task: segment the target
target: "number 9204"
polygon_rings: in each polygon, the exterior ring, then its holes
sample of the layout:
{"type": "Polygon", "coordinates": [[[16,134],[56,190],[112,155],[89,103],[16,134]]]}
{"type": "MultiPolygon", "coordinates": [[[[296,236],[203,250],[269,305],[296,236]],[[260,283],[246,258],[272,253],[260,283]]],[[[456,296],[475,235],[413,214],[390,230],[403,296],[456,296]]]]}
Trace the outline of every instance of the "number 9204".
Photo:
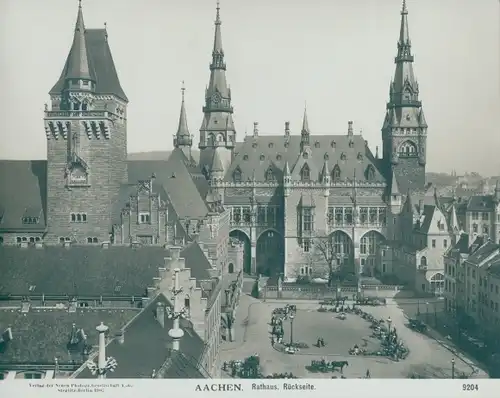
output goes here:
{"type": "Polygon", "coordinates": [[[462,384],[462,390],[465,391],[478,391],[479,389],[479,385],[477,384],[462,384]]]}

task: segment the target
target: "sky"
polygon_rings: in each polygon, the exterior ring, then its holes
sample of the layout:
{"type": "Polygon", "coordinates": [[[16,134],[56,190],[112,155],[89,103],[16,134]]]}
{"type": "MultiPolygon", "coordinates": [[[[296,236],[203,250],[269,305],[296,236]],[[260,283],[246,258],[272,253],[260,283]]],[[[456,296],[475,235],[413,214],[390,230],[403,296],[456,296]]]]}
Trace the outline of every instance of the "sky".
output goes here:
{"type": "MultiPolygon", "coordinates": [[[[284,121],[290,121],[292,134],[299,134],[306,101],[311,134],[345,134],[348,120],[353,120],[355,131],[362,131],[372,150],[381,145],[381,129],[389,93],[389,85],[395,69],[394,60],[399,32],[401,0],[221,0],[222,35],[238,139],[242,141],[246,130],[251,134],[254,120],[259,122],[260,134],[284,135],[284,121]]],[[[475,171],[488,175],[500,175],[500,78],[500,2],[496,0],[408,0],[409,27],[421,100],[428,124],[427,167],[428,171],[475,171]]],[[[185,80],[188,123],[196,145],[202,114],[205,87],[208,83],[215,15],[216,0],[82,0],[86,28],[98,28],[107,23],[110,46],[122,86],[130,101],[128,108],[128,152],[169,150],[177,127],[181,96],[181,82],[185,80]]],[[[59,77],[71,45],[78,4],[78,0],[0,0],[0,85],[3,89],[0,110],[0,159],[46,159],[46,140],[43,122],[44,103],[49,101],[48,92],[59,77]]]]}

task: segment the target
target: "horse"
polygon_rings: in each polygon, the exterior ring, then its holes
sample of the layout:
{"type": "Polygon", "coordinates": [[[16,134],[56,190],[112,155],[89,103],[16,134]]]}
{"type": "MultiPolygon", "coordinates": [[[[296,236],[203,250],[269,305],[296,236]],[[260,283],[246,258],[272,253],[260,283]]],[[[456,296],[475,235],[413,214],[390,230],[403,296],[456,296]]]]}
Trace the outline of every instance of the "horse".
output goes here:
{"type": "Polygon", "coordinates": [[[349,366],[348,361],[334,361],[329,364],[334,372],[336,368],[339,368],[341,373],[343,373],[343,371],[344,367],[349,366]]]}

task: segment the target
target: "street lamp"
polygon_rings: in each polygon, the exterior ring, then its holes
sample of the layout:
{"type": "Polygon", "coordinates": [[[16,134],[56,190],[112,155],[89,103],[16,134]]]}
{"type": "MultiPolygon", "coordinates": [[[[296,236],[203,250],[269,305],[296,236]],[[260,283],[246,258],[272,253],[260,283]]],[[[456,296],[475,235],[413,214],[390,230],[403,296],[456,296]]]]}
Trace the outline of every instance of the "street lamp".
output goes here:
{"type": "Polygon", "coordinates": [[[452,369],[452,379],[456,378],[455,377],[455,360],[453,357],[451,361],[452,369]]]}
{"type": "Polygon", "coordinates": [[[292,310],[289,314],[290,322],[290,348],[293,349],[293,322],[295,315],[295,314],[292,310]]]}
{"type": "Polygon", "coordinates": [[[387,320],[388,327],[388,331],[390,334],[391,328],[392,320],[390,316],[389,316],[387,320]]]}
{"type": "Polygon", "coordinates": [[[429,302],[426,302],[426,321],[428,324],[429,320],[429,302]]]}

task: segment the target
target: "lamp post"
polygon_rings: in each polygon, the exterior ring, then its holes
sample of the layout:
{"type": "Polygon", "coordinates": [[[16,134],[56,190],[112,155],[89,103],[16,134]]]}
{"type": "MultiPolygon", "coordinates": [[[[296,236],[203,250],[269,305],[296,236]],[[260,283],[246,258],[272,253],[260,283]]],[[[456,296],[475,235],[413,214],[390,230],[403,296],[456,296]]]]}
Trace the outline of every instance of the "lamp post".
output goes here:
{"type": "Polygon", "coordinates": [[[290,348],[293,348],[293,322],[295,317],[295,313],[293,311],[289,313],[290,323],[290,348]]]}
{"type": "Polygon", "coordinates": [[[420,307],[419,303],[420,303],[419,299],[417,299],[417,320],[420,316],[420,307]]]}
{"type": "Polygon", "coordinates": [[[452,379],[456,378],[455,377],[455,360],[453,357],[451,361],[452,369],[452,379]]]}
{"type": "Polygon", "coordinates": [[[105,353],[106,345],[105,334],[109,328],[101,322],[96,328],[99,334],[99,338],[98,340],[99,344],[98,359],[97,365],[94,361],[90,360],[86,362],[86,365],[93,375],[97,375],[99,379],[105,378],[108,371],[112,372],[116,369],[117,365],[116,360],[112,357],[106,358],[106,351],[105,353]]]}
{"type": "Polygon", "coordinates": [[[429,302],[426,302],[426,321],[428,324],[429,320],[429,302]]]}
{"type": "Polygon", "coordinates": [[[392,320],[390,316],[389,316],[387,320],[388,328],[388,332],[389,334],[391,330],[392,320]]]}

